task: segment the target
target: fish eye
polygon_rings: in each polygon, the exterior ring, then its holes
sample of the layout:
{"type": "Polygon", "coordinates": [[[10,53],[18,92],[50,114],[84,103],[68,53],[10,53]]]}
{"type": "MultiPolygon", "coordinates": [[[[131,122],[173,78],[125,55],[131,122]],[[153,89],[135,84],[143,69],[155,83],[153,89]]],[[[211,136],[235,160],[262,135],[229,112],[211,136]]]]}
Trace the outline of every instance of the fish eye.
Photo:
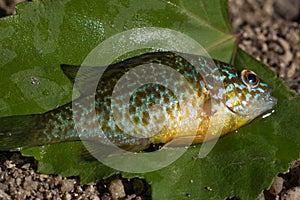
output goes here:
{"type": "Polygon", "coordinates": [[[254,88],[258,86],[259,82],[260,81],[258,77],[253,71],[247,70],[242,70],[241,74],[241,78],[244,84],[252,88],[254,88]]]}

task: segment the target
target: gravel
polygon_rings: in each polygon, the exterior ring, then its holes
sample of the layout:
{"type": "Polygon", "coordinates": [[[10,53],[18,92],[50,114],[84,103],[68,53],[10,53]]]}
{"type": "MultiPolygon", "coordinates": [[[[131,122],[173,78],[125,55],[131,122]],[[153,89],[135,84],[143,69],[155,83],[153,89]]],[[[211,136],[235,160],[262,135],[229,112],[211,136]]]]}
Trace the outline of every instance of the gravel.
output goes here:
{"type": "MultiPolygon", "coordinates": [[[[277,74],[277,76],[284,80],[289,87],[300,95],[300,0],[245,0],[241,1],[229,0],[230,10],[232,17],[232,24],[235,32],[241,33],[241,35],[239,47],[246,51],[257,59],[270,66],[277,74]]],[[[284,174],[279,174],[275,179],[270,189],[263,192],[258,199],[263,200],[271,200],[275,199],[296,200],[300,200],[300,161],[294,161],[290,168],[288,173],[284,174]]]]}
{"type": "MultiPolygon", "coordinates": [[[[234,30],[241,35],[239,46],[244,50],[259,60],[270,66],[277,73],[278,77],[282,78],[292,90],[300,94],[300,11],[300,0],[229,0],[230,11],[234,30]]],[[[64,178],[59,175],[48,175],[36,173],[37,165],[35,160],[31,158],[23,157],[18,153],[0,152],[0,199],[60,199],[64,200],[75,199],[93,199],[97,200],[126,199],[151,199],[151,187],[147,184],[145,180],[136,178],[130,179],[124,179],[119,175],[115,175],[107,179],[85,185],[81,185],[77,177],[64,178]]],[[[288,173],[284,174],[279,174],[275,179],[270,189],[263,192],[259,198],[260,200],[283,199],[287,200],[294,199],[300,199],[300,161],[294,161],[288,173]]],[[[14,5],[20,1],[6,0],[0,0],[0,17],[9,14],[15,14],[14,5]]]]}
{"type": "Polygon", "coordinates": [[[0,199],[20,199],[18,200],[27,199],[59,199],[63,200],[76,199],[91,199],[95,200],[106,199],[104,200],[119,199],[127,200],[136,199],[150,199],[151,192],[150,187],[143,179],[124,179],[117,175],[111,177],[105,180],[102,180],[96,183],[92,183],[85,185],[81,185],[77,177],[69,178],[64,178],[59,175],[54,175],[40,174],[36,172],[36,161],[32,158],[23,157],[18,153],[13,153],[1,152],[0,159],[0,199]],[[136,190],[137,185],[139,185],[136,190]]]}
{"type": "Polygon", "coordinates": [[[238,1],[230,0],[230,10],[232,14],[232,24],[235,31],[241,33],[241,42],[239,46],[257,59],[270,66],[276,72],[278,76],[285,81],[290,88],[299,94],[300,92],[300,23],[300,0],[248,0],[238,1]],[[285,12],[287,17],[280,17],[284,16],[284,12],[289,6],[294,6],[298,12],[294,12],[291,18],[291,12],[285,12]],[[284,18],[290,18],[295,21],[288,21],[284,18]],[[278,6],[282,4],[282,8],[278,6]]]}

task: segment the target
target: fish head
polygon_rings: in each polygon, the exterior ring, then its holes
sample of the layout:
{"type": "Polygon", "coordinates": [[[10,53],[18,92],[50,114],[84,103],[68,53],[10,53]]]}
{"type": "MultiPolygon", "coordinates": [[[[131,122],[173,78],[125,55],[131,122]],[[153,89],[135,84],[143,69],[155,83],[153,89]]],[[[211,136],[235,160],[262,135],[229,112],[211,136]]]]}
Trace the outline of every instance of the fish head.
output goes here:
{"type": "Polygon", "coordinates": [[[272,89],[258,77],[256,73],[247,69],[230,73],[235,75],[227,76],[226,80],[227,79],[224,83],[225,89],[225,106],[236,116],[242,118],[246,121],[251,121],[274,107],[277,103],[277,99],[271,96],[272,89]]]}

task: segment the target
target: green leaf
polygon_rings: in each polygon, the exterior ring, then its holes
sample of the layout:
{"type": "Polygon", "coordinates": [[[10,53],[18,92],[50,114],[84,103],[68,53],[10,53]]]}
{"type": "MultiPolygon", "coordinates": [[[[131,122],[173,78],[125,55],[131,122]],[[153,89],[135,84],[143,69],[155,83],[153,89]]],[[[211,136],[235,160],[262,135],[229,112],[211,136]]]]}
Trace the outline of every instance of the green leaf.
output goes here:
{"type": "MultiPolygon", "coordinates": [[[[220,60],[229,62],[235,48],[235,38],[232,34],[227,11],[227,2],[220,0],[207,0],[199,1],[187,0],[169,1],[155,0],[151,1],[131,0],[100,1],[96,0],[84,1],[80,0],[58,1],[42,0],[18,5],[17,15],[0,19],[0,67],[1,73],[0,86],[5,89],[0,89],[0,116],[45,112],[70,101],[72,86],[60,69],[60,64],[80,64],[90,52],[100,43],[112,36],[123,31],[138,27],[163,27],[178,31],[189,36],[204,46],[212,57],[220,60]]],[[[110,168],[98,162],[84,159],[79,153],[83,150],[82,142],[72,142],[49,145],[22,150],[22,155],[33,156],[39,161],[38,171],[42,173],[59,174],[66,176],[80,176],[82,183],[91,182],[120,172],[124,177],[144,177],[152,186],[153,199],[223,199],[227,197],[237,196],[243,199],[255,199],[262,190],[269,187],[276,174],[286,171],[291,161],[299,158],[299,134],[300,97],[291,92],[275,75],[269,68],[256,61],[239,49],[234,61],[237,66],[254,70],[264,80],[274,88],[274,95],[279,101],[274,113],[269,117],[257,120],[237,132],[222,137],[210,153],[204,158],[197,158],[201,145],[192,146],[175,162],[164,168],[157,171],[146,173],[124,173],[110,168]]],[[[176,153],[180,148],[163,149],[163,154],[157,157],[157,163],[163,160],[165,155],[176,153]]],[[[119,165],[130,165],[130,154],[127,161],[119,165]]],[[[117,162],[118,157],[109,158],[117,162]]]]}

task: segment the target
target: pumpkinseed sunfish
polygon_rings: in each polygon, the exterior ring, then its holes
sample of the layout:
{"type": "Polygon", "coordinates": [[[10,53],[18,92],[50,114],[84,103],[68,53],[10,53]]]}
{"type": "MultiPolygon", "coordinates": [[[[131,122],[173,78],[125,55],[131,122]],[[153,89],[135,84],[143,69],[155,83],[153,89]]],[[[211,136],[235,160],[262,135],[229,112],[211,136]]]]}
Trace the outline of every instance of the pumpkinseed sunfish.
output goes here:
{"type": "Polygon", "coordinates": [[[228,64],[202,56],[173,52],[155,52],[141,55],[110,65],[104,71],[102,67],[84,67],[86,73],[76,76],[80,66],[61,65],[62,70],[79,89],[81,96],[72,102],[42,114],[36,114],[4,117],[0,118],[0,150],[18,150],[25,148],[67,141],[84,140],[92,140],[106,145],[108,141],[119,147],[133,151],[140,151],[148,148],[150,144],[167,144],[173,141],[175,145],[186,145],[200,143],[207,139],[211,139],[231,132],[247,124],[276,105],[277,99],[271,96],[271,90],[267,84],[261,81],[255,73],[247,69],[239,70],[228,64]],[[81,87],[80,79],[85,79],[85,85],[96,83],[95,89],[81,87]],[[99,72],[103,73],[99,79],[99,72]]]}

